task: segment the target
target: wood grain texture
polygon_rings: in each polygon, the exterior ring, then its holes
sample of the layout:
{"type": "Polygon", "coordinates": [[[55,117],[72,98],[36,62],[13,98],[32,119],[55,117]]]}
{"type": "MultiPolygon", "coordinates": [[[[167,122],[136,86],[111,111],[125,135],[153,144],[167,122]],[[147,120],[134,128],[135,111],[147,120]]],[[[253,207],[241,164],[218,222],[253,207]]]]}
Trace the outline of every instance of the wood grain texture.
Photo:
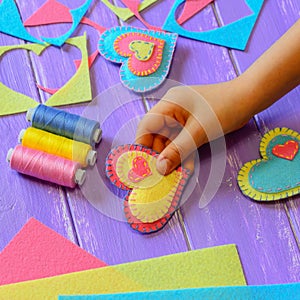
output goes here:
{"type": "MultiPolygon", "coordinates": [[[[260,114],[244,128],[226,137],[226,169],[215,197],[205,208],[199,208],[199,200],[207,183],[212,161],[217,157],[209,155],[212,148],[219,149],[217,156],[222,154],[222,144],[219,139],[215,144],[202,147],[199,151],[200,169],[195,190],[180,210],[163,230],[155,234],[145,236],[131,230],[124,220],[122,212],[122,193],[113,188],[106,178],[104,171],[105,157],[112,146],[133,141],[137,124],[153,101],[147,101],[145,109],[143,98],[121,87],[119,76],[119,65],[107,61],[99,56],[90,71],[93,96],[94,100],[90,105],[84,104],[63,107],[64,110],[94,118],[102,122],[103,140],[97,148],[98,158],[96,167],[88,172],[87,185],[71,190],[20,175],[9,169],[5,161],[7,149],[16,145],[19,131],[27,125],[24,114],[0,118],[2,148],[0,152],[1,186],[0,207],[0,251],[29,217],[33,216],[109,264],[114,264],[164,255],[194,249],[230,243],[237,244],[248,283],[255,284],[295,282],[300,280],[300,258],[298,245],[300,236],[300,221],[299,196],[285,202],[261,205],[245,198],[239,190],[236,181],[237,172],[243,163],[258,157],[258,146],[262,133],[276,126],[288,126],[299,131],[299,88],[289,94],[271,108],[260,114]]],[[[295,0],[267,0],[252,35],[246,51],[230,51],[226,48],[179,37],[168,78],[183,84],[201,84],[214,83],[232,79],[236,76],[235,65],[241,73],[283,33],[299,16],[299,3],[295,0]]],[[[62,48],[50,47],[39,57],[25,51],[14,51],[1,58],[0,80],[12,88],[42,102],[49,98],[48,94],[37,90],[36,83],[52,88],[60,88],[76,71],[72,60],[80,58],[79,50],[65,44],[62,48]]],[[[185,24],[184,28],[206,30],[218,27],[220,22],[226,24],[250,12],[244,2],[216,0],[214,5],[209,6],[185,24]]],[[[108,27],[123,24],[100,1],[95,0],[86,15],[100,25],[108,27]]],[[[150,24],[158,26],[162,25],[173,2],[169,0],[163,0],[141,13],[150,24]]],[[[64,33],[70,28],[70,24],[58,24],[28,29],[36,37],[42,36],[52,37],[64,33]]],[[[99,34],[87,25],[80,25],[73,36],[87,32],[89,54],[97,49],[99,34]]],[[[18,0],[17,5],[25,21],[45,0],[36,0],[31,4],[18,0]]],[[[0,45],[6,45],[24,42],[0,33],[0,45]]],[[[72,9],[84,4],[84,0],[60,1],[72,9]]],[[[142,28],[140,22],[133,18],[127,23],[142,28]]],[[[166,91],[166,84],[159,91],[166,91]]],[[[121,1],[115,1],[119,6],[121,1]]]]}

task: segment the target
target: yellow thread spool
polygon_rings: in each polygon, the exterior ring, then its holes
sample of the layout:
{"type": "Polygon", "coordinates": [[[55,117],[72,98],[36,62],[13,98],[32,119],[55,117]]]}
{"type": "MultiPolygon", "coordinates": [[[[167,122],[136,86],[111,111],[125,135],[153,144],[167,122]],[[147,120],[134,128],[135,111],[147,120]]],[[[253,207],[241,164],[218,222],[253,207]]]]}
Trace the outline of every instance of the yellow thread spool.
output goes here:
{"type": "Polygon", "coordinates": [[[38,129],[30,127],[25,130],[21,130],[19,137],[19,141],[23,146],[34,149],[42,151],[58,156],[71,160],[75,161],[79,163],[84,167],[88,165],[93,166],[96,161],[96,157],[97,153],[93,150],[91,146],[87,144],[73,140],[57,135],[38,129]]]}

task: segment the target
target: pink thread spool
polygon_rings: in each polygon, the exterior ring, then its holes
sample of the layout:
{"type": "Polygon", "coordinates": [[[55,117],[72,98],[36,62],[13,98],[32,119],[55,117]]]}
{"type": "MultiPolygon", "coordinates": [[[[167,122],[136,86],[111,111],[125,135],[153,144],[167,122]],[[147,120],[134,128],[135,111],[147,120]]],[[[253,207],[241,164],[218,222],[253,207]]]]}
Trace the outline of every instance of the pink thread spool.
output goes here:
{"type": "Polygon", "coordinates": [[[21,145],[17,145],[14,149],[10,149],[7,156],[7,160],[10,164],[11,168],[21,173],[35,177],[40,179],[58,184],[64,186],[74,188],[77,184],[82,185],[85,179],[86,175],[85,170],[80,169],[80,164],[76,162],[57,156],[33,149],[25,147],[21,145]]]}

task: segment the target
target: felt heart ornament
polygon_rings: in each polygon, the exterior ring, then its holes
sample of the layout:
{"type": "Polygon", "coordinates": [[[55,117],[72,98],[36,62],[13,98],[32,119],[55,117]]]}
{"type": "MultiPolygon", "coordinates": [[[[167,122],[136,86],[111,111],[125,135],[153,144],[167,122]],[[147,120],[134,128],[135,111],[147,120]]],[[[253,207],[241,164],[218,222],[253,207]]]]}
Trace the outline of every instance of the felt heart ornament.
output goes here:
{"type": "Polygon", "coordinates": [[[298,152],[299,148],[299,144],[293,140],[289,140],[282,145],[277,145],[273,147],[272,152],[275,156],[286,159],[291,160],[293,160],[295,156],[298,152]]]}
{"type": "Polygon", "coordinates": [[[283,199],[300,193],[300,156],[298,152],[300,140],[300,134],[288,128],[275,128],[264,135],[260,144],[260,151],[262,159],[253,160],[243,165],[239,172],[237,179],[240,188],[243,193],[254,200],[261,201],[270,201],[283,199]]]}
{"type": "Polygon", "coordinates": [[[136,92],[144,92],[149,91],[159,86],[165,79],[169,71],[177,38],[177,34],[151,30],[147,30],[131,27],[119,26],[107,30],[101,35],[99,43],[99,51],[103,57],[113,62],[121,63],[120,72],[121,82],[128,88],[136,92]]]}
{"type": "Polygon", "coordinates": [[[190,171],[181,167],[179,167],[170,174],[166,176],[159,174],[156,169],[156,161],[158,153],[144,146],[133,144],[125,144],[112,149],[108,155],[106,161],[106,174],[110,181],[119,188],[123,189],[128,191],[124,201],[124,210],[127,221],[133,229],[143,233],[150,233],[158,231],[165,226],[179,206],[181,197],[190,175],[190,171]]]}

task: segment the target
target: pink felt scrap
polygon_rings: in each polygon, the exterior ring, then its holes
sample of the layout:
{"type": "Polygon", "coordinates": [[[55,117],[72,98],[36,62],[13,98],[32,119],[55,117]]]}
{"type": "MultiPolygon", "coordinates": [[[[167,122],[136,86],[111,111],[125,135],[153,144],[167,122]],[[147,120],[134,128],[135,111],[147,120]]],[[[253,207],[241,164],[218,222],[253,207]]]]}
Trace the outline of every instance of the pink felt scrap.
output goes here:
{"type": "Polygon", "coordinates": [[[160,65],[162,60],[162,56],[164,44],[164,40],[152,37],[146,34],[135,32],[131,33],[127,33],[120,36],[116,40],[114,44],[114,48],[116,52],[122,56],[129,57],[128,63],[128,67],[132,73],[138,76],[146,76],[156,72],[160,65]],[[147,60],[144,61],[137,58],[139,53],[137,47],[135,54],[129,47],[133,42],[138,43],[148,43],[148,45],[153,44],[154,46],[153,51],[147,60]]]}
{"type": "Polygon", "coordinates": [[[0,254],[0,285],[10,284],[23,281],[32,280],[80,271],[107,266],[104,262],[98,259],[71,242],[51,229],[47,227],[35,219],[31,218],[4,249],[0,254]]]}
{"type": "Polygon", "coordinates": [[[180,24],[180,25],[184,23],[195,15],[199,12],[205,7],[209,4],[215,0],[186,0],[183,10],[181,14],[177,20],[178,24],[180,24]]]}
{"type": "MultiPolygon", "coordinates": [[[[46,25],[58,23],[71,23],[73,22],[71,13],[69,8],[61,3],[55,0],[48,0],[37,10],[24,22],[24,26],[28,27],[33,26],[46,25]]],[[[81,18],[81,23],[91,26],[101,34],[107,29],[100,25],[85,17],[81,18]]],[[[89,68],[93,64],[96,58],[99,53],[97,49],[96,51],[89,56],[89,68]]],[[[53,95],[58,89],[50,89],[41,87],[41,89],[53,95]]],[[[77,70],[82,60],[80,60],[75,60],[74,62],[77,70]]]]}
{"type": "Polygon", "coordinates": [[[141,22],[149,29],[157,31],[162,31],[162,29],[158,27],[154,26],[150,24],[146,21],[144,19],[140,14],[139,9],[140,1],[138,0],[121,0],[125,6],[126,5],[129,8],[132,13],[134,13],[134,14],[139,21],[141,22]]]}
{"type": "MultiPolygon", "coordinates": [[[[59,23],[71,23],[73,22],[71,13],[69,8],[61,3],[55,0],[48,0],[37,10],[24,22],[24,26],[26,27],[44,25],[59,23]]],[[[107,29],[85,17],[81,18],[81,23],[89,25],[96,29],[100,34],[107,29]]]]}

